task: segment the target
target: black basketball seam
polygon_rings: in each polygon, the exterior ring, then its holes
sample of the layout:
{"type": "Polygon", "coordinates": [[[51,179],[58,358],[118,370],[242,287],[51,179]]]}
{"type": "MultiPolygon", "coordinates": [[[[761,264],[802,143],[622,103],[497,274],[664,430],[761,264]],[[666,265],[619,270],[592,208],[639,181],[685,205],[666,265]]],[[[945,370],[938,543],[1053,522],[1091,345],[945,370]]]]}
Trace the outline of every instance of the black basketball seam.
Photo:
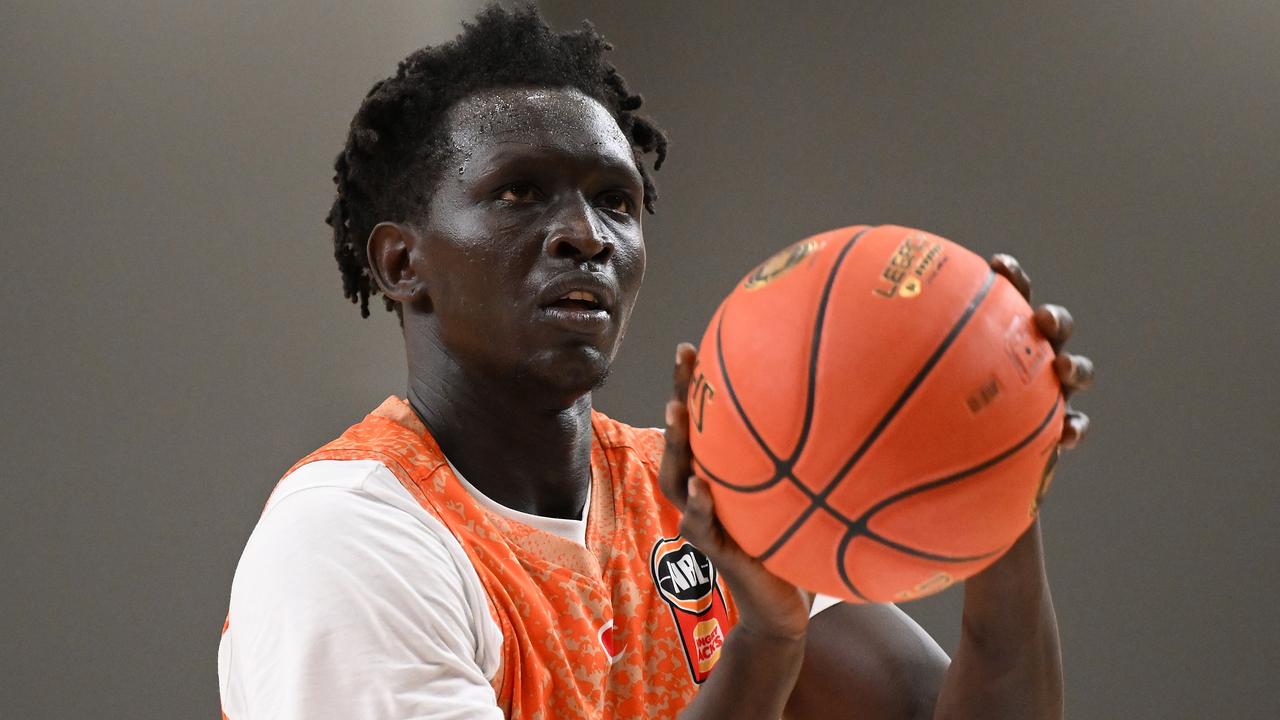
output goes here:
{"type": "Polygon", "coordinates": [[[695,466],[695,471],[707,479],[717,484],[724,486],[728,488],[737,490],[739,487],[717,476],[711,472],[694,456],[692,459],[692,465],[695,466]]]}
{"type": "Polygon", "coordinates": [[[869,529],[866,525],[875,514],[901,500],[958,481],[996,465],[1022,449],[1043,431],[1059,405],[1061,398],[1056,398],[1048,413],[1033,431],[1012,447],[977,465],[949,476],[910,488],[878,503],[856,520],[851,520],[826,503],[826,499],[878,439],[966,326],[988,294],[994,282],[995,272],[989,271],[981,287],[938,347],[859,447],[832,480],[816,493],[799,481],[791,470],[793,464],[805,448],[812,423],[816,390],[816,375],[822,330],[830,294],[840,267],[856,241],[872,228],[865,228],[853,236],[842,249],[826,279],[811,339],[809,371],[805,413],[801,431],[795,447],[786,460],[781,460],[765,442],[751,422],[734,390],[724,358],[721,331],[725,312],[721,313],[716,329],[717,355],[721,375],[737,412],[755,441],[775,465],[775,475],[763,483],[751,486],[740,486],[716,477],[695,459],[695,463],[710,480],[739,492],[757,492],[767,489],[788,478],[810,499],[810,505],[757,559],[766,560],[782,547],[820,506],[845,525],[847,530],[837,553],[837,567],[843,583],[857,598],[871,602],[852,582],[842,560],[849,545],[858,537],[863,537],[901,553],[937,562],[958,563],[979,561],[1002,553],[1008,546],[974,556],[950,556],[927,552],[889,539],[869,529]]]}
{"type": "MultiPolygon", "coordinates": [[[[776,467],[780,461],[778,457],[765,442],[754,427],[739,400],[734,389],[724,360],[723,347],[721,340],[721,331],[724,317],[727,312],[727,304],[721,310],[716,327],[716,349],[721,378],[724,380],[725,386],[739,416],[758,445],[769,457],[776,467]]],[[[776,482],[775,478],[769,482],[776,482]]]]}
{"type": "Polygon", "coordinates": [[[1006,546],[990,551],[971,556],[951,556],[932,553],[911,547],[884,537],[866,528],[855,534],[907,555],[931,561],[946,563],[961,563],[977,561],[995,556],[1004,550],[1006,546]]]}
{"type": "Polygon", "coordinates": [[[762,562],[766,561],[782,547],[819,507],[829,510],[847,524],[847,519],[833,508],[829,507],[822,498],[812,495],[810,504],[778,538],[756,558],[762,562]]]}
{"type": "MultiPolygon", "coordinates": [[[[797,445],[786,461],[779,458],[765,442],[754,427],[736,395],[724,357],[721,339],[721,330],[727,307],[721,310],[716,327],[716,348],[720,374],[735,409],[752,436],[774,465],[774,475],[764,482],[748,486],[738,485],[707,474],[713,481],[739,492],[757,492],[769,489],[784,479],[790,479],[812,499],[815,494],[795,478],[790,469],[806,443],[811,424],[813,400],[816,390],[816,369],[821,331],[830,294],[836,276],[848,253],[861,236],[873,228],[867,227],[854,234],[842,248],[826,279],[811,340],[809,382],[807,393],[806,414],[797,445]]],[[[706,471],[706,465],[698,464],[706,471]]]]}
{"type": "Polygon", "coordinates": [[[832,480],[825,485],[822,491],[811,497],[811,504],[775,541],[758,559],[765,560],[780,549],[809,517],[818,505],[833,511],[825,501],[829,495],[884,431],[962,331],[988,294],[995,277],[994,271],[989,270],[982,285],[948,333],[923,366],[859,447],[832,480]]]}
{"type": "Polygon", "coordinates": [[[856,587],[849,576],[845,565],[840,559],[844,557],[849,545],[858,535],[851,527],[842,539],[837,551],[837,568],[841,579],[846,588],[850,590],[853,594],[863,601],[868,603],[873,602],[856,587]]]}
{"type": "Polygon", "coordinates": [[[900,500],[950,484],[994,466],[1021,450],[1041,433],[1052,419],[1061,401],[1060,396],[1055,398],[1048,412],[1031,432],[1009,448],[979,464],[936,480],[932,480],[901,491],[890,497],[882,500],[863,513],[855,522],[866,524],[876,514],[900,500]]]}
{"type": "Polygon", "coordinates": [[[996,276],[990,269],[981,287],[947,335],[868,436],[833,479],[824,488],[819,494],[822,498],[826,497],[853,468],[881,435],[929,374],[965,327],[978,308],[987,296],[996,276]]]}
{"type": "Polygon", "coordinates": [[[1005,551],[1008,546],[974,556],[945,556],[917,549],[889,539],[871,530],[868,525],[873,515],[901,499],[958,481],[999,464],[1021,450],[1042,433],[1055,414],[1063,399],[1058,395],[1045,416],[1030,433],[1006,450],[979,464],[940,479],[927,482],[902,492],[874,506],[855,520],[849,520],[836,510],[828,508],[831,513],[848,524],[848,529],[836,558],[837,568],[846,585],[852,591],[857,592],[848,579],[843,560],[844,552],[850,542],[858,537],[863,537],[907,555],[938,562],[959,563],[976,561],[992,557],[1005,551]]]}
{"type": "Polygon", "coordinates": [[[794,449],[787,461],[788,475],[792,464],[796,461],[806,445],[811,428],[816,390],[816,375],[823,327],[830,295],[840,268],[847,255],[859,238],[872,228],[865,228],[853,236],[842,249],[826,279],[812,333],[808,374],[808,386],[806,394],[806,409],[800,436],[794,449]]]}

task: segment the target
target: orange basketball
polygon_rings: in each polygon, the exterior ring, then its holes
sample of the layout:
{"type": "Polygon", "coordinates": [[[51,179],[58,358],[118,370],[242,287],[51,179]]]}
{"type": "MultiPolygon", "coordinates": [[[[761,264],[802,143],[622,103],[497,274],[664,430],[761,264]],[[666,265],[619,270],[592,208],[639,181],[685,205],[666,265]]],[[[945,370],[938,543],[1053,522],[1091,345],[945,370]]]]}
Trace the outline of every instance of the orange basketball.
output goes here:
{"type": "Polygon", "coordinates": [[[688,397],[695,472],[710,482],[718,516],[731,537],[776,574],[804,588],[858,602],[895,602],[926,596],[979,571],[997,559],[1030,525],[1052,476],[1064,410],[1051,347],[1034,326],[1031,308],[1009,282],[995,274],[981,257],[943,238],[910,228],[854,226],[820,234],[786,248],[753,270],[720,305],[704,335],[688,397]]]}

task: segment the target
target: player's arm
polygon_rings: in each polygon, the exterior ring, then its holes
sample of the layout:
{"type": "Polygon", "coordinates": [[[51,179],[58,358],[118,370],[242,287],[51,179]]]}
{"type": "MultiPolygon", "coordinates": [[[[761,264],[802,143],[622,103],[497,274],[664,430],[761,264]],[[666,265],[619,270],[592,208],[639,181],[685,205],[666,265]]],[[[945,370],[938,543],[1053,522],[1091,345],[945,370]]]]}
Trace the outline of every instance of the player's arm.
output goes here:
{"type": "Polygon", "coordinates": [[[955,657],[947,672],[933,717],[948,720],[963,718],[1013,718],[1058,719],[1063,717],[1062,667],[1057,624],[1043,563],[1038,521],[998,562],[966,582],[961,638],[955,657]]]}
{"type": "Polygon", "coordinates": [[[824,611],[812,620],[803,667],[784,716],[790,720],[831,717],[832,709],[856,710],[859,718],[913,720],[932,718],[1034,719],[1062,717],[1062,682],[1056,622],[1041,559],[1038,526],[1033,526],[1004,557],[985,571],[966,582],[962,637],[955,659],[949,663],[945,654],[916,624],[892,606],[842,604],[824,611]]]}
{"type": "Polygon", "coordinates": [[[852,716],[860,718],[910,720],[932,717],[949,661],[945,653],[924,630],[895,606],[843,603],[831,607],[814,616],[810,623],[803,664],[794,689],[788,700],[784,716],[787,720],[852,716]]]}
{"type": "Polygon", "coordinates": [[[997,563],[966,582],[961,642],[953,662],[913,620],[891,605],[840,604],[822,612],[811,621],[803,666],[785,713],[787,719],[830,718],[832,709],[856,710],[860,718],[910,720],[932,718],[1059,718],[1062,706],[1061,668],[1056,622],[1040,551],[1039,524],[1033,526],[997,563]]]}
{"type": "MultiPolygon", "coordinates": [[[[910,619],[882,607],[849,605],[830,608],[811,623],[803,668],[787,708],[788,718],[829,718],[831,708],[857,709],[861,718],[981,718],[987,720],[1063,717],[1062,671],[1057,624],[1042,556],[1040,530],[1038,520],[999,561],[966,582],[961,641],[950,664],[937,646],[919,637],[922,632],[910,619]]],[[[1037,325],[1059,354],[1054,363],[1066,396],[1089,385],[1093,364],[1086,358],[1059,352],[1072,331],[1072,319],[1063,307],[1043,306],[1034,313],[1037,325]]],[[[1030,282],[1014,259],[997,255],[991,266],[1030,299],[1030,282]]],[[[1062,447],[1074,447],[1088,430],[1087,416],[1070,410],[1064,420],[1062,447]]]]}
{"type": "MultiPolygon", "coordinates": [[[[938,699],[935,718],[1061,718],[1063,714],[1063,684],[1058,629],[1043,560],[1040,529],[1038,520],[999,561],[966,582],[961,640],[938,699]]],[[[1066,397],[1089,385],[1094,371],[1090,359],[1061,351],[1073,328],[1072,316],[1062,307],[1048,305],[1037,308],[1033,318],[1057,354],[1054,364],[1066,397]]],[[[1029,278],[1013,258],[1000,254],[991,261],[992,268],[1005,277],[1030,301],[1031,287],[1029,278]]],[[[1069,449],[1078,444],[1088,430],[1088,417],[1067,407],[1060,446],[1069,449]]]]}

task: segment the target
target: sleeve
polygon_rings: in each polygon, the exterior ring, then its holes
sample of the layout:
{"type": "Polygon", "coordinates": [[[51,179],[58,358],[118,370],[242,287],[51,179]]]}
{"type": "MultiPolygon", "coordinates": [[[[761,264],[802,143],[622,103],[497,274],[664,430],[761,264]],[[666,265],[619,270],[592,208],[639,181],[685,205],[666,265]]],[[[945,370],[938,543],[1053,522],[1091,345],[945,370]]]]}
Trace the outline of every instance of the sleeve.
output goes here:
{"type": "Polygon", "coordinates": [[[823,611],[842,602],[841,600],[832,596],[826,595],[819,593],[815,593],[814,599],[810,611],[810,617],[811,619],[823,611]]]}
{"type": "Polygon", "coordinates": [[[317,487],[295,492],[277,501],[262,518],[246,546],[233,582],[228,626],[221,662],[223,708],[229,720],[357,718],[501,718],[492,687],[477,659],[480,645],[475,614],[489,611],[465,591],[463,574],[439,537],[418,518],[352,489],[317,487]]]}

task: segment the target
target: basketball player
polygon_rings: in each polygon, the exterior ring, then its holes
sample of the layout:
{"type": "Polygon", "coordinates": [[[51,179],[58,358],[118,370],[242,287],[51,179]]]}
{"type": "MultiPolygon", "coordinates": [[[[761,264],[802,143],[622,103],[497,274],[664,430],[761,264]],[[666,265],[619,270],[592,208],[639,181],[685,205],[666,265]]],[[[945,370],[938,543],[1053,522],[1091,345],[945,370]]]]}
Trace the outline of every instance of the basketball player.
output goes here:
{"type": "MultiPolygon", "coordinates": [[[[966,583],[962,641],[953,661],[897,608],[818,601],[766,571],[721,532],[706,484],[691,476],[684,398],[696,351],[679,346],[665,431],[633,429],[593,411],[591,390],[603,381],[623,334],[646,267],[640,213],[657,197],[644,157],[665,158],[666,137],[637,111],[641,103],[603,56],[608,46],[591,28],[558,35],[534,11],[490,8],[453,43],[419,51],[370,91],[354,120],[337,166],[337,197],[330,215],[346,295],[367,315],[370,296],[380,293],[401,319],[408,365],[407,399],[390,398],[339,438],[299,461],[277,485],[238,565],[218,660],[223,711],[230,719],[675,717],[1057,718],[1063,711],[1057,630],[1035,525],[1002,559],[966,583]]],[[[1067,392],[1087,384],[1092,366],[1086,358],[1059,353],[1055,364],[1067,392]]],[[[1034,317],[1057,348],[1071,332],[1070,316],[1046,305],[1034,317]]],[[[1006,256],[992,265],[1028,296],[1027,276],[1006,256]]],[[[1062,444],[1073,445],[1088,427],[1084,415],[1069,413],[1062,444]]]]}

